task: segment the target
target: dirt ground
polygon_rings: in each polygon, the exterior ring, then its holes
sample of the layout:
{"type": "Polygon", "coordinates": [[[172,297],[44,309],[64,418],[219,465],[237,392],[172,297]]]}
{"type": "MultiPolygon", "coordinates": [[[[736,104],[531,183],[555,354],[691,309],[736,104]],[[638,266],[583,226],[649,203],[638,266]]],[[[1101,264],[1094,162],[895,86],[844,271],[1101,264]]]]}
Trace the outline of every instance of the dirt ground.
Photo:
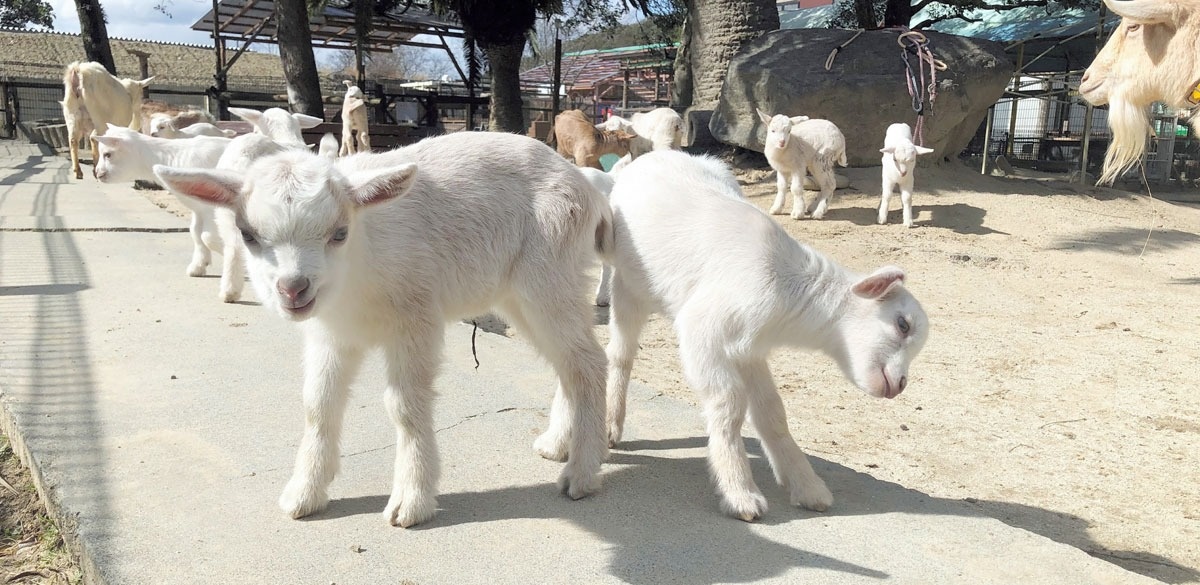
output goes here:
{"type": "MultiPolygon", "coordinates": [[[[914,229],[900,226],[899,197],[894,198],[890,225],[876,226],[879,169],[838,169],[851,179],[851,188],[839,190],[824,221],[776,218],[793,236],[860,272],[893,263],[908,271],[908,286],[922,302],[931,320],[931,338],[909,372],[909,388],[895,400],[872,399],[846,381],[829,358],[784,349],[777,352],[771,365],[786,404],[794,437],[809,454],[939,498],[967,500],[986,514],[1167,583],[1200,583],[1200,395],[1194,387],[1200,368],[1200,205],[1172,203],[1119,191],[1078,186],[1052,180],[985,177],[961,166],[918,170],[914,229]]],[[[634,379],[667,395],[695,402],[679,371],[674,333],[656,316],[643,332],[634,379]]],[[[768,171],[740,171],[748,199],[766,211],[774,194],[774,175],[768,171]]],[[[183,212],[166,192],[140,192],[168,211],[183,212]]],[[[595,331],[606,342],[607,328],[601,323],[595,331]]],[[[0,560],[11,538],[0,543],[0,560]]]]}
{"type": "Polygon", "coordinates": [[[8,438],[0,432],[0,583],[31,585],[65,585],[82,583],[82,579],[77,562],[67,551],[56,526],[48,518],[27,469],[23,467],[11,448],[8,438]]]}
{"type": "MultiPolygon", "coordinates": [[[[1194,388],[1200,369],[1200,206],[1168,203],[1140,195],[1050,181],[987,177],[960,166],[918,171],[914,229],[900,226],[899,196],[893,198],[890,225],[876,226],[879,169],[847,169],[852,188],[840,190],[823,221],[775,216],[791,235],[859,272],[892,263],[906,269],[908,287],[922,303],[931,321],[930,339],[910,370],[908,389],[895,400],[872,399],[845,380],[831,359],[782,348],[770,362],[788,410],[792,433],[807,453],[938,498],[966,499],[991,516],[1168,583],[1200,583],[1200,394],[1194,388]]],[[[666,394],[696,402],[681,376],[674,333],[668,323],[656,317],[642,334],[634,379],[666,394]]],[[[740,172],[747,198],[765,211],[774,197],[774,173],[740,172]]],[[[605,326],[596,330],[607,341],[605,326]]]]}

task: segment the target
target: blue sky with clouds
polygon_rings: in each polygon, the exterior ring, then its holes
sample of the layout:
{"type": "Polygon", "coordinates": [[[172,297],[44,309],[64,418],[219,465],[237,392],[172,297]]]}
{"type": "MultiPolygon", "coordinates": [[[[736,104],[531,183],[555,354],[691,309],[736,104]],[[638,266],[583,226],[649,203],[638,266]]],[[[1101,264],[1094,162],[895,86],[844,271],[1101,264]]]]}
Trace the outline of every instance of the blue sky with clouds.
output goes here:
{"type": "MultiPolygon", "coordinates": [[[[163,41],[211,46],[212,41],[210,35],[189,29],[191,25],[211,9],[211,0],[170,0],[167,4],[169,16],[151,8],[156,0],[101,0],[108,19],[107,29],[110,37],[163,41]]],[[[74,0],[51,0],[55,15],[54,27],[57,31],[78,33],[80,28],[74,0]]]]}

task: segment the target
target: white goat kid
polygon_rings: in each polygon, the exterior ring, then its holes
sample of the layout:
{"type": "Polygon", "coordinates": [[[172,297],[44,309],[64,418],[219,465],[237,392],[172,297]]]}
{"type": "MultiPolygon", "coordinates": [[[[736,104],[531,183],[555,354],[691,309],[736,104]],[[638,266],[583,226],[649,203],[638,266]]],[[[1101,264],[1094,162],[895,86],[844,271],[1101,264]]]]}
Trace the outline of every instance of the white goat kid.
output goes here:
{"type": "MultiPolygon", "coordinates": [[[[100,154],[95,167],[96,178],[104,183],[134,182],[138,180],[158,182],[152,168],[158,164],[205,168],[215,168],[231,143],[231,139],[205,136],[180,139],[157,138],[141,134],[128,129],[110,125],[104,135],[96,138],[100,154]]],[[[188,276],[199,277],[206,273],[214,251],[222,254],[223,260],[220,287],[220,298],[225,302],[234,302],[240,299],[244,286],[244,272],[240,252],[240,237],[230,215],[222,219],[213,205],[188,197],[180,196],[179,192],[171,191],[193,213],[189,230],[193,241],[193,253],[187,269],[188,276]]]]}
{"type": "Polygon", "coordinates": [[[882,154],[882,198],[877,220],[880,225],[886,224],[890,199],[894,190],[898,187],[900,191],[903,210],[903,224],[910,229],[913,225],[912,200],[915,178],[915,172],[918,156],[932,153],[933,149],[913,144],[911,128],[907,124],[897,123],[889,126],[886,131],[884,147],[879,150],[882,154]]]}
{"type": "Polygon", "coordinates": [[[785,410],[766,360],[777,346],[795,346],[823,352],[835,360],[849,380],[872,396],[893,398],[906,388],[908,367],[927,339],[928,320],[919,303],[902,285],[904,273],[896,267],[884,267],[867,276],[856,275],[794,239],[759,209],[743,200],[732,174],[719,161],[673,152],[655,152],[639,158],[622,172],[611,195],[614,217],[614,252],[604,257],[613,264],[608,381],[608,421],[610,444],[615,445],[623,433],[627,389],[641,331],[651,312],[661,311],[674,321],[684,376],[702,400],[710,437],[708,459],[724,512],[748,522],[765,514],[768,504],[753,480],[740,432],[748,410],[778,482],[789,491],[792,504],[819,511],[827,509],[834,499],[789,433],[785,410]]]}
{"type": "Polygon", "coordinates": [[[680,150],[683,131],[683,119],[674,109],[664,107],[645,112],[634,113],[631,118],[627,119],[620,116],[611,116],[604,122],[595,126],[599,129],[609,131],[623,131],[636,135],[630,142],[630,159],[655,150],[680,150]]]}
{"type": "MultiPolygon", "coordinates": [[[[580,171],[591,185],[607,199],[611,192],[616,180],[615,174],[616,168],[607,173],[590,167],[579,167],[580,171]]],[[[612,272],[611,265],[602,262],[601,273],[601,278],[596,290],[594,302],[596,306],[608,306],[610,299],[610,284],[612,272]]]]}
{"type": "Polygon", "coordinates": [[[204,136],[231,138],[236,137],[236,132],[232,130],[223,130],[210,123],[204,122],[194,123],[181,128],[177,127],[173,116],[166,114],[156,113],[151,115],[147,134],[154,137],[171,139],[204,136]]]}
{"type": "Polygon", "coordinates": [[[433,384],[440,362],[446,320],[483,313],[491,306],[526,336],[553,365],[560,382],[551,411],[550,428],[534,445],[547,458],[567,461],[558,484],[573,499],[599,489],[599,470],[607,451],[604,430],[604,355],[592,332],[592,314],[585,302],[586,270],[600,247],[611,246],[611,211],[604,200],[567,161],[535,139],[508,134],[463,132],[436,137],[387,153],[366,153],[334,160],[304,151],[291,151],[255,162],[246,173],[155,167],[160,180],[171,188],[234,209],[248,248],[250,276],[265,305],[302,324],[305,334],[305,425],[294,474],[278,501],[287,514],[298,518],[323,509],[339,463],[338,442],[348,389],[367,350],[382,346],[389,371],[385,404],[397,430],[395,481],[384,515],[392,524],[409,527],[434,517],[439,466],[432,416],[433,384]]]}
{"type": "Polygon", "coordinates": [[[834,163],[847,166],[845,137],[833,123],[823,119],[810,119],[806,116],[787,117],[781,114],[772,117],[761,110],[756,110],[761,120],[768,125],[764,153],[770,165],[777,173],[777,195],[770,209],[770,214],[783,214],[789,182],[793,201],[791,215],[792,219],[801,219],[810,213],[814,219],[822,219],[827,209],[829,200],[836,188],[836,177],[833,171],[834,163]],[[820,191],[811,208],[805,202],[803,185],[806,172],[811,174],[820,191]]]}
{"type": "Polygon", "coordinates": [[[368,130],[368,120],[365,95],[361,89],[349,80],[342,80],[347,87],[341,115],[342,119],[342,138],[339,156],[344,156],[358,152],[370,152],[371,148],[368,130]]]}
{"type": "Polygon", "coordinates": [[[232,107],[227,110],[233,114],[252,124],[256,133],[263,134],[279,144],[290,147],[305,147],[301,130],[314,127],[322,123],[322,119],[304,114],[296,113],[290,113],[280,108],[269,108],[261,112],[256,110],[232,107]]]}

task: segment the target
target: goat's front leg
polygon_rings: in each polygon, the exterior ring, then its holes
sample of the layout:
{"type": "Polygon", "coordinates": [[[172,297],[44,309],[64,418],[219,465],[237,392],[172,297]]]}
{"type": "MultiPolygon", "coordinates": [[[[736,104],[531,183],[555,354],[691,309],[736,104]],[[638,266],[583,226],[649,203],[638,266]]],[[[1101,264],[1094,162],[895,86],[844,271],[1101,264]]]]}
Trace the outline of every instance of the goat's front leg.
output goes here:
{"type": "Polygon", "coordinates": [[[900,188],[901,199],[903,208],[903,224],[908,228],[913,228],[912,197],[912,184],[907,185],[901,185],[900,188]]]}
{"type": "Polygon", "coordinates": [[[783,209],[786,202],[787,187],[788,183],[787,176],[782,170],[776,170],[777,176],[777,192],[776,197],[769,211],[770,214],[775,215],[783,214],[783,209]]]}
{"type": "Polygon", "coordinates": [[[802,219],[806,214],[806,206],[803,185],[805,173],[801,171],[792,174],[790,187],[793,200],[793,206],[791,214],[792,219],[802,219]]]}
{"type": "Polygon", "coordinates": [[[757,430],[777,481],[790,492],[790,501],[794,505],[817,511],[825,511],[832,505],[833,496],[823,480],[814,472],[807,458],[791,436],[787,422],[785,409],[765,360],[753,360],[739,365],[739,371],[749,393],[749,411],[751,420],[757,430]]]}
{"type": "Polygon", "coordinates": [[[279,506],[293,518],[299,518],[324,509],[328,502],[328,488],[339,468],[339,437],[350,383],[356,375],[363,356],[361,348],[345,346],[335,343],[327,332],[314,326],[307,329],[304,362],[305,376],[303,394],[305,417],[305,429],[297,455],[294,473],[279,499],[279,506]]]}
{"type": "Polygon", "coordinates": [[[224,303],[233,303],[240,299],[244,288],[245,278],[244,272],[245,268],[243,256],[244,248],[241,232],[237,227],[233,212],[226,208],[218,208],[215,213],[216,228],[222,241],[223,270],[221,276],[220,296],[224,303]]]}
{"type": "Polygon", "coordinates": [[[397,437],[393,489],[383,514],[390,524],[407,528],[430,519],[436,514],[436,486],[439,476],[439,460],[433,423],[433,408],[435,395],[433,386],[441,356],[444,334],[443,325],[433,323],[406,328],[419,333],[420,339],[407,333],[384,347],[388,373],[388,386],[385,392],[385,406],[396,428],[397,437]]]}
{"type": "Polygon", "coordinates": [[[881,202],[878,213],[877,222],[880,226],[887,223],[890,201],[894,188],[894,182],[887,178],[882,179],[881,202]]]}
{"type": "Polygon", "coordinates": [[[193,254],[187,270],[188,276],[195,277],[200,277],[205,275],[208,266],[211,262],[211,252],[203,240],[204,222],[200,214],[193,211],[189,231],[193,241],[193,254]]]}

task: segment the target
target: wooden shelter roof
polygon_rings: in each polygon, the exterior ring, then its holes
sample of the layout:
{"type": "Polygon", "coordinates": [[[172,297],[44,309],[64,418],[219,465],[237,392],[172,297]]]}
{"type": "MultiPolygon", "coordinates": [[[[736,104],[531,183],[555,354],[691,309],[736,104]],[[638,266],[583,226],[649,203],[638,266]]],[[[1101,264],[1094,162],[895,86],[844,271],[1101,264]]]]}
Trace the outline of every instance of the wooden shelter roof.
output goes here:
{"type": "MultiPolygon", "coordinates": [[[[407,8],[399,8],[374,17],[372,29],[364,49],[371,51],[389,51],[400,45],[411,45],[442,48],[446,45],[417,42],[412,40],[416,35],[430,35],[444,37],[463,38],[462,26],[450,17],[435,15],[425,3],[415,2],[407,8]]],[[[220,0],[216,7],[219,35],[224,40],[246,42],[278,43],[277,30],[274,17],[275,5],[274,0],[220,0]]],[[[314,48],[355,49],[354,15],[352,8],[339,6],[337,2],[330,2],[320,15],[309,17],[314,48]]],[[[210,10],[190,27],[194,30],[212,33],[214,21],[214,11],[210,10]]]]}

